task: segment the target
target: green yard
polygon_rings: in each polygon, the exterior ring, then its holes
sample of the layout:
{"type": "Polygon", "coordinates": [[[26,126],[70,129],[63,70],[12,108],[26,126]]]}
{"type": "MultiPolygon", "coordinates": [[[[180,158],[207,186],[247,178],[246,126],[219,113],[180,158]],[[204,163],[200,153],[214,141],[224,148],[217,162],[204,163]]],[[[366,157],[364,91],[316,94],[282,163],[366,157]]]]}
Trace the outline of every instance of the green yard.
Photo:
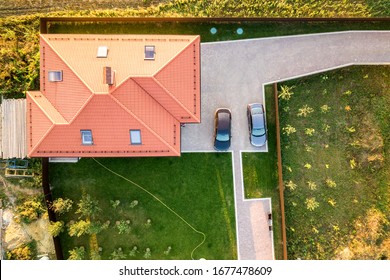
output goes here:
{"type": "MultiPolygon", "coordinates": [[[[102,259],[111,259],[113,251],[121,248],[126,259],[191,259],[192,251],[194,259],[237,259],[234,200],[232,174],[231,155],[227,153],[196,153],[194,154],[184,154],[179,158],[126,158],[98,159],[103,165],[137,184],[133,184],[110,172],[92,159],[82,158],[78,164],[50,164],[50,179],[54,198],[65,197],[74,201],[72,211],[60,218],[68,225],[78,221],[80,215],[75,213],[83,192],[89,194],[91,198],[98,201],[98,206],[102,209],[93,220],[102,224],[109,222],[108,227],[96,235],[102,259]],[[117,224],[127,222],[130,231],[120,234],[117,224]],[[148,247],[151,255],[145,255],[148,247]],[[202,244],[204,234],[206,238],[202,244]]],[[[65,258],[69,257],[69,250],[82,246],[90,253],[91,235],[87,234],[80,237],[71,237],[65,230],[60,236],[65,258]]],[[[86,258],[92,257],[87,254],[86,258]]]]}
{"type": "Polygon", "coordinates": [[[336,21],[332,22],[318,21],[246,21],[242,21],[229,21],[188,22],[181,22],[177,21],[165,22],[142,22],[96,23],[92,22],[80,23],[74,23],[54,22],[50,23],[48,33],[66,34],[71,33],[102,34],[173,34],[200,35],[202,42],[207,42],[233,40],[292,35],[353,30],[390,30],[390,21],[380,21],[354,22],[336,21]],[[216,28],[216,33],[212,34],[209,30],[216,28]],[[238,28],[242,28],[242,34],[237,33],[238,28]]]}
{"type": "Polygon", "coordinates": [[[285,194],[288,252],[289,259],[341,259],[345,258],[360,259],[378,259],[390,257],[389,209],[390,195],[390,159],[389,155],[390,125],[390,97],[389,86],[390,66],[355,66],[283,83],[280,97],[281,141],[285,194]]]}

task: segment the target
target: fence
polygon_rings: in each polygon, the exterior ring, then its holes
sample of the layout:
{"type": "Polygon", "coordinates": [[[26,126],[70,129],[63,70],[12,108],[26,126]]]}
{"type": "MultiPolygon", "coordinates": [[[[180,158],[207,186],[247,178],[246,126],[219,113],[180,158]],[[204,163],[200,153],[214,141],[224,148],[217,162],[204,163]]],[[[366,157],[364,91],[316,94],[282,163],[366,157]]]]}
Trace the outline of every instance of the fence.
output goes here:
{"type": "Polygon", "coordinates": [[[279,192],[281,216],[282,231],[283,253],[283,259],[286,260],[288,259],[287,252],[287,248],[286,225],[285,217],[284,200],[284,191],[282,171],[281,145],[280,136],[279,110],[278,101],[278,96],[277,83],[274,83],[273,85],[275,101],[275,107],[276,129],[277,150],[278,166],[278,176],[279,192]]]}
{"type": "Polygon", "coordinates": [[[0,107],[1,112],[0,147],[0,157],[4,159],[11,158],[25,158],[27,155],[26,120],[26,99],[3,99],[2,103],[0,107]]]}

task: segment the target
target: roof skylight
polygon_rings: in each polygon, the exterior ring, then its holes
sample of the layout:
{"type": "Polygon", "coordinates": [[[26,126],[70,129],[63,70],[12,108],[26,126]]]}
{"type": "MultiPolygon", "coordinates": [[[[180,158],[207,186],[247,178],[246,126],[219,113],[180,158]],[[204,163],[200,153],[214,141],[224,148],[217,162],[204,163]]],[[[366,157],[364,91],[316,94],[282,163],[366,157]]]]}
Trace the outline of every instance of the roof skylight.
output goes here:
{"type": "Polygon", "coordinates": [[[97,58],[107,58],[108,52],[108,47],[106,46],[99,46],[98,49],[97,54],[97,58]]]}
{"type": "Polygon", "coordinates": [[[155,46],[145,46],[145,60],[154,60],[155,58],[155,46]]]}

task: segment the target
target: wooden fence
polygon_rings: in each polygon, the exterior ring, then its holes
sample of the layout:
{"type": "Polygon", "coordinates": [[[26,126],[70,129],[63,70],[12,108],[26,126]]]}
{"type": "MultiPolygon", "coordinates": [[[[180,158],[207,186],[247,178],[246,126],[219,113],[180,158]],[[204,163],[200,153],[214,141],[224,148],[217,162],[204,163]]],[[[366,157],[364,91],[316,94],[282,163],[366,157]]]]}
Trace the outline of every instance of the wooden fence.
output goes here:
{"type": "Polygon", "coordinates": [[[1,113],[0,152],[0,157],[4,159],[13,158],[24,158],[27,156],[26,119],[26,99],[3,99],[0,107],[1,113]]]}
{"type": "Polygon", "coordinates": [[[283,253],[283,259],[286,260],[288,259],[287,252],[287,248],[286,225],[285,217],[284,196],[284,189],[282,171],[282,165],[281,148],[280,133],[279,110],[278,96],[277,83],[274,83],[273,88],[274,90],[275,102],[276,130],[277,149],[278,167],[278,174],[279,192],[281,216],[282,231],[283,253]]]}

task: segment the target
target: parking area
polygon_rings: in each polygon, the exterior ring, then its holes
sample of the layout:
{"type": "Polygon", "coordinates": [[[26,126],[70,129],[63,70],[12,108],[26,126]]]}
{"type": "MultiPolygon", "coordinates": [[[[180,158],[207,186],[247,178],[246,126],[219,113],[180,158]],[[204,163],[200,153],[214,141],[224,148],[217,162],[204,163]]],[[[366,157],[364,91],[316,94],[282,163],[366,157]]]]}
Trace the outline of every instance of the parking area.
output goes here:
{"type": "Polygon", "coordinates": [[[233,168],[235,192],[237,232],[239,259],[274,259],[272,232],[269,231],[266,216],[271,208],[269,199],[249,200],[244,198],[243,191],[243,185],[241,155],[241,151],[250,151],[267,152],[267,145],[260,148],[250,146],[246,113],[247,104],[257,102],[263,103],[263,88],[265,84],[286,80],[343,67],[351,65],[364,64],[390,64],[390,31],[348,31],[343,32],[316,34],[220,42],[202,44],[201,49],[202,72],[201,107],[201,124],[187,125],[181,129],[182,152],[206,152],[213,151],[213,124],[214,113],[217,108],[226,107],[232,111],[232,142],[230,150],[233,156],[233,168]]]}

